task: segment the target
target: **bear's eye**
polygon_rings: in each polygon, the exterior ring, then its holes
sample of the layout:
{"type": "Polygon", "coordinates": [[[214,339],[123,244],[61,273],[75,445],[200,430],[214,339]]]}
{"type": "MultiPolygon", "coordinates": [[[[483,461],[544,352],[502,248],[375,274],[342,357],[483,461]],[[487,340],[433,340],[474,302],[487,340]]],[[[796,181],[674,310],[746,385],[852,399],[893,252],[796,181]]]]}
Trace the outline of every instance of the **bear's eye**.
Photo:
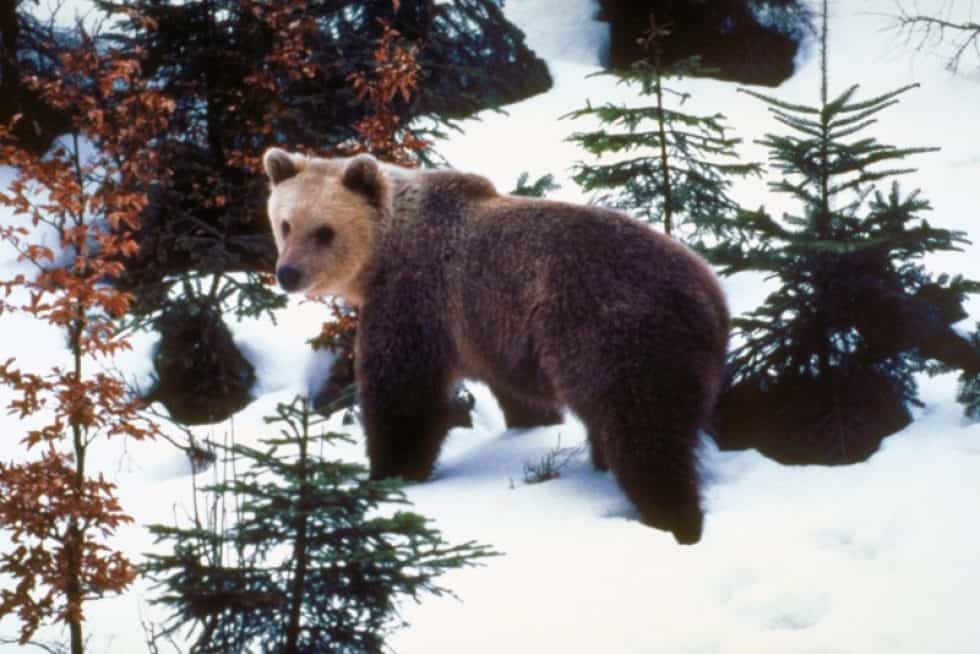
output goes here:
{"type": "Polygon", "coordinates": [[[282,234],[284,238],[288,236],[292,227],[288,221],[283,221],[281,228],[282,234]]]}
{"type": "Polygon", "coordinates": [[[313,233],[313,237],[318,244],[322,246],[330,245],[334,237],[334,230],[328,226],[321,226],[313,233]]]}

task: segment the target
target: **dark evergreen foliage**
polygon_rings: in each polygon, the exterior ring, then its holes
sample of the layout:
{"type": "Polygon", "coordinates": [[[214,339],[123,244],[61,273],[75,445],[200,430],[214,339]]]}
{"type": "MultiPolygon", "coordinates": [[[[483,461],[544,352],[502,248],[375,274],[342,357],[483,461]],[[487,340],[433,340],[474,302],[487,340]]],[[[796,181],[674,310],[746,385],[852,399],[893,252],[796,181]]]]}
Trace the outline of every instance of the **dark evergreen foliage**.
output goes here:
{"type": "Polygon", "coordinates": [[[550,174],[546,174],[531,182],[529,173],[526,171],[520,174],[515,187],[509,194],[513,195],[527,197],[544,197],[549,193],[562,188],[555,180],[554,175],[550,174]]]}
{"type": "Polygon", "coordinates": [[[260,211],[264,204],[266,191],[263,178],[241,168],[221,163],[209,156],[205,147],[197,144],[176,142],[160,145],[161,162],[170,169],[162,172],[161,181],[150,192],[151,203],[144,212],[138,253],[128,260],[121,285],[136,295],[135,313],[146,316],[164,308],[167,299],[184,291],[183,280],[189,278],[227,277],[228,273],[242,273],[246,282],[238,287],[245,293],[234,302],[245,313],[260,313],[265,307],[284,302],[272,288],[263,285],[261,274],[274,270],[276,252],[265,217],[260,211]]]}
{"type": "MultiPolygon", "coordinates": [[[[964,412],[967,417],[973,420],[980,420],[980,369],[972,368],[964,370],[960,380],[960,386],[957,396],[957,400],[964,405],[964,412]]],[[[977,324],[974,332],[970,335],[969,340],[970,347],[975,351],[980,352],[980,324],[977,324]]]]}
{"type": "MultiPolygon", "coordinates": [[[[139,254],[127,263],[123,284],[138,295],[137,310],[147,314],[161,309],[169,296],[186,290],[179,277],[185,274],[210,275],[236,271],[267,272],[274,268],[275,250],[262,209],[266,183],[253,164],[271,137],[263,124],[274,117],[283,123],[293,115],[273,102],[285,79],[277,64],[286,65],[291,44],[277,37],[276,24],[258,4],[222,1],[179,3],[166,0],[146,0],[128,3],[97,3],[120,18],[115,31],[104,40],[142,55],[143,72],[177,102],[167,139],[159,143],[160,175],[142,225],[139,254]]],[[[248,281],[260,289],[257,276],[248,281]]],[[[298,4],[294,18],[301,19],[298,4]]]]}
{"type": "MultiPolygon", "coordinates": [[[[427,12],[432,16],[428,31],[418,35],[424,45],[419,58],[423,76],[416,112],[420,114],[462,118],[486,108],[496,108],[547,91],[551,86],[552,80],[546,64],[526,47],[523,33],[506,19],[502,11],[503,0],[457,0],[435,3],[430,0],[401,1],[403,7],[413,6],[417,12],[427,12]]],[[[405,34],[414,39],[410,31],[405,34]]]]}
{"type": "Polygon", "coordinates": [[[599,202],[620,208],[652,223],[661,221],[665,232],[670,234],[679,223],[686,226],[685,236],[700,240],[708,236],[723,237],[739,206],[728,194],[733,179],[759,174],[759,164],[738,162],[735,147],[741,140],[727,135],[722,114],[698,115],[684,111],[683,105],[689,95],[664,85],[667,79],[687,76],[702,69],[697,56],[667,65],[663,63],[662,44],[670,33],[650,18],[650,30],[645,41],[648,56],[624,72],[608,71],[623,84],[636,88],[650,103],[637,106],[606,104],[596,107],[590,105],[568,115],[573,118],[595,116],[602,126],[596,131],[574,134],[569,138],[600,159],[605,156],[612,160],[607,163],[576,163],[574,179],[587,191],[600,193],[599,202]]]}
{"type": "Polygon", "coordinates": [[[513,101],[550,87],[546,66],[524,46],[522,33],[504,20],[499,0],[455,0],[437,5],[427,0],[373,1],[325,0],[267,3],[214,0],[186,3],[169,0],[141,0],[126,3],[98,2],[121,19],[111,41],[144,54],[144,69],[177,103],[170,142],[161,144],[161,167],[169,176],[154,193],[154,201],[141,234],[141,255],[129,264],[127,281],[147,305],[162,294],[155,286],[169,286],[170,276],[184,272],[271,271],[276,253],[262,211],[266,180],[256,170],[257,157],[265,147],[277,143],[327,154],[359,137],[353,126],[371,111],[350,83],[350,76],[375,66],[375,47],[386,23],[397,29],[406,40],[420,43],[419,60],[422,71],[418,92],[409,98],[397,98],[392,107],[403,123],[421,115],[432,117],[430,136],[438,136],[447,127],[446,118],[513,101]]]}
{"type": "Polygon", "coordinates": [[[262,449],[238,445],[220,449],[220,456],[233,458],[237,474],[203,490],[216,498],[209,512],[189,527],[150,526],[158,541],[172,544],[173,552],[149,555],[145,568],[163,592],[156,600],[174,611],[158,638],[188,629],[194,653],[225,654],[259,651],[270,653],[385,653],[385,637],[398,625],[398,601],[447,592],[436,584],[436,578],[447,570],[472,565],[496,552],[471,542],[452,546],[420,515],[396,508],[407,503],[397,481],[369,481],[361,465],[322,459],[323,449],[344,436],[336,433],[317,434],[319,421],[301,397],[292,403],[280,404],[268,423],[280,428],[280,436],[263,441],[262,449]],[[229,524],[215,522],[227,514],[229,524]]]}
{"type": "Polygon", "coordinates": [[[154,386],[144,398],[147,403],[159,402],[165,406],[174,421],[185,424],[220,423],[244,407],[252,401],[251,389],[255,381],[254,367],[237,349],[230,331],[213,304],[205,300],[198,300],[167,304],[167,308],[154,322],[154,328],[161,335],[153,356],[155,376],[154,386]]]}
{"type": "Polygon", "coordinates": [[[668,65],[685,60],[694,55],[701,56],[706,65],[698,74],[751,84],[778,86],[793,73],[794,59],[810,23],[810,13],[806,3],[797,0],[642,0],[600,0],[601,17],[610,23],[610,41],[609,65],[613,68],[626,71],[644,54],[642,40],[648,16],[655,14],[662,24],[670,28],[671,36],[664,41],[664,63],[668,65]]]}
{"type": "MultiPolygon", "coordinates": [[[[394,96],[390,109],[404,125],[419,115],[431,116],[428,130],[415,130],[419,136],[438,137],[449,124],[446,118],[526,97],[551,85],[545,65],[524,46],[522,33],[504,20],[497,0],[459,0],[437,4],[424,0],[354,2],[350,0],[299,0],[292,2],[139,0],[124,3],[105,0],[96,3],[116,18],[112,32],[100,37],[104,43],[139,55],[143,74],[176,103],[167,134],[156,143],[159,171],[138,236],[140,252],[128,260],[119,285],[135,294],[136,323],[161,325],[184,305],[199,307],[211,301],[214,324],[190,321],[202,329],[195,338],[185,329],[179,340],[204,342],[219,330],[220,314],[231,306],[240,315],[258,315],[285,302],[262,278],[274,268],[276,253],[264,210],[267,183],[257,164],[261,152],[274,142],[330,155],[359,139],[358,123],[374,110],[352,83],[352,76],[379,67],[376,49],[386,25],[394,26],[407,41],[420,43],[421,79],[416,93],[394,96]]],[[[205,396],[195,393],[180,399],[179,393],[198,387],[199,365],[177,366],[180,357],[158,356],[160,380],[153,398],[170,397],[168,407],[196,422],[206,418],[199,410],[186,410],[203,402],[205,396]]],[[[240,370],[242,358],[233,347],[218,349],[229,356],[214,369],[240,370]]],[[[237,373],[220,377],[238,384],[244,378],[237,373]]]]}
{"type": "Polygon", "coordinates": [[[913,87],[907,86],[864,101],[856,98],[857,85],[833,98],[827,94],[826,45],[820,105],[798,105],[746,90],[763,101],[786,132],[764,137],[777,178],[770,186],[776,192],[788,194],[799,202],[800,212],[777,220],[761,211],[740,214],[741,238],[719,245],[708,253],[726,274],[759,270],[782,282],[760,307],[734,321],[739,344],[731,354],[732,385],[720,403],[718,435],[721,445],[751,445],[786,461],[840,463],[863,459],[875,450],[880,439],[908,423],[907,403],[915,401],[914,373],[930,358],[958,368],[978,370],[979,354],[949,327],[964,316],[961,304],[966,295],[980,290],[978,283],[959,277],[933,276],[918,262],[929,252],[957,249],[966,242],[965,234],[931,226],[921,215],[930,208],[918,190],[904,195],[896,181],[882,189],[881,183],[911,171],[904,159],[933,149],[892,147],[867,134],[877,115],[913,87]]]}
{"type": "Polygon", "coordinates": [[[67,131],[71,123],[71,117],[50,105],[24,82],[28,75],[50,80],[55,73],[59,48],[70,36],[66,33],[58,32],[53,27],[40,24],[26,8],[30,3],[19,0],[8,0],[0,4],[0,124],[8,125],[15,116],[21,117],[13,126],[12,133],[20,146],[34,153],[44,153],[57,135],[67,131]]]}
{"type": "Polygon", "coordinates": [[[157,287],[165,296],[154,299],[155,310],[139,309],[123,321],[126,328],[151,328],[160,335],[153,357],[154,371],[153,386],[142,396],[147,405],[158,401],[165,406],[171,419],[181,424],[197,424],[218,422],[226,419],[252,402],[252,387],[256,379],[253,366],[239,350],[226,323],[226,317],[232,316],[236,319],[266,317],[275,322],[275,311],[285,306],[286,296],[276,292],[255,277],[244,274],[206,274],[183,273],[172,278],[173,288],[157,287]]]}

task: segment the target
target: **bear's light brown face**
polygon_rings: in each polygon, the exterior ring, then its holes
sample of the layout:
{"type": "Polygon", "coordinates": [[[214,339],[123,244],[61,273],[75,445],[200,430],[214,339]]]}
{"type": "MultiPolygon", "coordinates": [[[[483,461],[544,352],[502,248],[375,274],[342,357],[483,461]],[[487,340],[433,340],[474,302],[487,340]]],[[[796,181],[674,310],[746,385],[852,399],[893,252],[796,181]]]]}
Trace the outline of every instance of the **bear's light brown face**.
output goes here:
{"type": "Polygon", "coordinates": [[[278,250],[276,277],[284,290],[318,296],[330,294],[343,296],[348,302],[357,305],[363,301],[362,274],[373,251],[382,212],[384,179],[376,161],[368,155],[347,159],[327,159],[309,158],[274,148],[264,154],[264,166],[272,184],[268,205],[268,214],[278,250]]]}

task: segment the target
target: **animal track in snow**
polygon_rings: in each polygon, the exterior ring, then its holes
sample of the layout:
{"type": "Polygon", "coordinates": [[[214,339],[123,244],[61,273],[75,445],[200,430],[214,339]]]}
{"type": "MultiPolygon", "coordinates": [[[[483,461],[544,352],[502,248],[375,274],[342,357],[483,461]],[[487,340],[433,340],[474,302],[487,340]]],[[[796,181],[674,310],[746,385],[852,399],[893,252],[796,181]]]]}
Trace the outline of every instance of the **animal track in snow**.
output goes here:
{"type": "Polygon", "coordinates": [[[766,622],[768,628],[776,630],[801,630],[811,628],[820,622],[827,613],[829,608],[827,599],[824,595],[814,597],[806,597],[786,598],[780,603],[780,607],[772,614],[766,622]]]}

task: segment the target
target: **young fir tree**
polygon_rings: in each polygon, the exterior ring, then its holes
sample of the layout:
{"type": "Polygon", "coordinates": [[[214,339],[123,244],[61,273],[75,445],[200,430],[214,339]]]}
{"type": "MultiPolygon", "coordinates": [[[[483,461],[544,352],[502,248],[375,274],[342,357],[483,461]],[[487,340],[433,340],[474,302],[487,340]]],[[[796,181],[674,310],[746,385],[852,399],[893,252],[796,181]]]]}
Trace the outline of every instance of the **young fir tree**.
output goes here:
{"type": "Polygon", "coordinates": [[[606,104],[596,107],[590,105],[571,113],[570,117],[595,116],[603,126],[596,131],[573,134],[570,139],[598,157],[612,155],[610,163],[577,163],[574,180],[587,191],[604,193],[599,200],[655,223],[661,221],[665,232],[670,235],[681,222],[688,227],[692,238],[723,234],[738,206],[728,194],[732,180],[760,173],[758,164],[737,162],[735,147],[740,140],[727,136],[722,114],[701,115],[685,112],[683,106],[689,95],[666,86],[666,80],[703,72],[696,56],[666,66],[662,60],[662,42],[669,34],[669,29],[657,24],[651,15],[649,33],[643,44],[648,56],[624,72],[615,71],[604,73],[619,78],[620,82],[636,89],[650,103],[639,106],[606,104]]]}
{"type": "Polygon", "coordinates": [[[741,344],[731,353],[732,386],[721,399],[718,436],[722,445],[753,446],[786,461],[838,463],[864,459],[874,451],[882,438],[908,423],[907,403],[916,399],[912,375],[930,358],[964,369],[978,370],[977,352],[948,326],[965,316],[961,304],[966,294],[978,291],[977,283],[958,277],[932,276],[917,262],[928,252],[956,249],[966,241],[963,234],[931,226],[921,215],[931,207],[918,191],[903,195],[893,177],[913,172],[903,160],[935,148],[900,148],[884,144],[867,133],[879,114],[915,84],[866,100],[856,99],[857,85],[832,98],[829,93],[827,65],[827,10],[824,2],[820,104],[816,106],[797,105],[751,91],[744,91],[764,101],[786,133],[768,135],[760,142],[770,149],[771,164],[779,176],[770,188],[794,197],[801,210],[778,221],[760,211],[739,216],[741,238],[715,247],[708,254],[727,273],[760,270],[781,283],[761,307],[733,321],[741,344]]]}
{"type": "Polygon", "coordinates": [[[440,595],[447,592],[434,583],[444,571],[474,564],[495,552],[471,542],[452,546],[418,514],[394,509],[407,503],[396,480],[369,481],[363,466],[324,458],[324,448],[346,437],[335,433],[317,433],[323,420],[313,413],[305,400],[299,397],[290,404],[280,404],[266,423],[280,427],[280,437],[264,440],[262,449],[238,445],[219,449],[219,456],[235,459],[231,469],[242,471],[205,489],[217,497],[211,511],[188,527],[150,526],[157,539],[172,544],[172,553],[150,555],[144,570],[165,589],[158,601],[174,611],[158,638],[164,638],[185,627],[193,639],[192,652],[222,654],[262,651],[272,654],[294,654],[305,652],[383,653],[386,635],[397,625],[397,601],[402,598],[417,600],[425,593],[440,595]],[[233,523],[221,525],[218,516],[234,513],[233,523]]]}

